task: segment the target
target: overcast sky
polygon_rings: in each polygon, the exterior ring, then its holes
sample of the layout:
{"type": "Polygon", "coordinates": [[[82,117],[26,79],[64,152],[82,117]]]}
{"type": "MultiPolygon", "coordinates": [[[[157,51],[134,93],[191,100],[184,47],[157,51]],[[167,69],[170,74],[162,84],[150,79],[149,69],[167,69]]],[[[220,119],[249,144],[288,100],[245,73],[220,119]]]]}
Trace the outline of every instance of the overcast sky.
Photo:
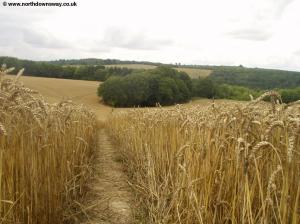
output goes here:
{"type": "MultiPolygon", "coordinates": [[[[43,60],[81,58],[93,57],[98,58],[114,58],[128,60],[143,60],[168,63],[231,65],[243,65],[249,67],[260,67],[300,70],[300,0],[140,0],[75,0],[78,7],[4,7],[0,2],[0,55],[12,56],[26,59],[43,60]]],[[[26,1],[30,2],[30,0],[5,0],[9,2],[26,1]]],[[[66,2],[72,2],[65,0],[60,0],[66,2]]]]}

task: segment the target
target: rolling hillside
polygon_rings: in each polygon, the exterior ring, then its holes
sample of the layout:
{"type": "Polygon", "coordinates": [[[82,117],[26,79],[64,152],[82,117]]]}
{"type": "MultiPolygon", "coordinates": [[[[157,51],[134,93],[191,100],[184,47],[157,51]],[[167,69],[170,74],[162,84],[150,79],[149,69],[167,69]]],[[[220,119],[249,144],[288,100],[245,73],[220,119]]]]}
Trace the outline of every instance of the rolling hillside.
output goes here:
{"type": "MultiPolygon", "coordinates": [[[[98,119],[103,121],[107,119],[108,115],[112,113],[112,111],[127,110],[124,108],[113,108],[109,106],[103,104],[97,95],[97,88],[101,82],[94,81],[76,80],[65,79],[49,78],[40,77],[22,76],[20,81],[25,84],[25,86],[38,91],[41,95],[42,94],[46,101],[52,103],[56,103],[60,101],[69,99],[76,103],[82,104],[93,110],[97,116],[98,119]]],[[[185,106],[191,106],[199,104],[204,105],[210,104],[213,100],[205,99],[195,99],[185,106]]],[[[214,100],[220,102],[233,102],[230,100],[214,100]]],[[[8,75],[8,77],[12,78],[16,77],[13,75],[8,75]]]]}
{"type": "MultiPolygon", "coordinates": [[[[174,67],[175,70],[186,72],[190,77],[194,79],[194,78],[205,77],[209,76],[212,72],[212,70],[208,69],[195,68],[181,67],[174,67]]],[[[105,65],[105,67],[116,67],[134,69],[153,69],[157,67],[158,66],[153,65],[141,64],[113,64],[109,65],[105,65]]]]}
{"type": "Polygon", "coordinates": [[[177,65],[147,62],[128,61],[124,61],[112,59],[89,59],[69,60],[47,61],[36,61],[26,60],[10,57],[0,57],[0,64],[5,64],[9,67],[15,67],[17,70],[25,68],[25,74],[29,74],[33,76],[80,80],[93,80],[104,81],[111,76],[125,76],[131,74],[131,69],[151,69],[157,66],[163,65],[175,68],[180,71],[187,72],[191,78],[207,77],[220,84],[227,84],[241,86],[256,89],[265,90],[277,88],[294,88],[300,86],[300,72],[271,69],[255,68],[248,68],[241,65],[239,66],[218,66],[196,65],[177,65]],[[115,69],[111,67],[117,67],[115,69]]]}
{"type": "MultiPolygon", "coordinates": [[[[99,103],[99,98],[96,93],[99,82],[93,81],[73,80],[50,78],[34,77],[26,76],[22,76],[21,81],[28,87],[37,91],[44,96],[47,101],[51,103],[55,103],[64,100],[70,99],[75,102],[80,104],[84,104],[95,112],[99,120],[105,120],[108,115],[112,110],[112,108],[99,103]]],[[[9,75],[9,77],[14,77],[13,75],[9,75]]]]}

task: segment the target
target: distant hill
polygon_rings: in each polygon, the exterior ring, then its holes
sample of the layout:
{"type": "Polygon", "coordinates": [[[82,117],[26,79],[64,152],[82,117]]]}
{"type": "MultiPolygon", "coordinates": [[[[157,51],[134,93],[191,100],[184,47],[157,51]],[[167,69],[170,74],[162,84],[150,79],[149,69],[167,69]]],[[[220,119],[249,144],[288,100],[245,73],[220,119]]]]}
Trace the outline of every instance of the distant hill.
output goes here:
{"type": "Polygon", "coordinates": [[[151,65],[156,66],[163,65],[163,63],[154,62],[140,61],[130,61],[115,59],[102,59],[92,58],[89,58],[85,59],[63,59],[51,61],[42,61],[57,65],[108,65],[127,64],[134,64],[151,65]]]}
{"type": "Polygon", "coordinates": [[[218,83],[225,83],[227,84],[243,86],[256,89],[264,89],[285,88],[292,88],[300,86],[300,72],[289,71],[281,70],[268,69],[254,68],[236,67],[220,66],[216,66],[212,68],[213,71],[210,77],[212,79],[218,83]]]}
{"type": "MultiPolygon", "coordinates": [[[[280,70],[256,68],[249,68],[241,66],[221,66],[199,65],[195,65],[165,64],[157,62],[139,61],[129,61],[114,59],[98,59],[94,58],[82,59],[76,59],[66,60],[64,59],[52,61],[39,61],[23,60],[11,57],[0,57],[0,64],[6,63],[9,66],[17,67],[15,69],[25,68],[27,73],[31,75],[74,79],[73,75],[68,77],[62,72],[69,72],[65,71],[61,72],[61,67],[71,66],[70,65],[77,67],[81,65],[84,66],[97,66],[100,68],[105,66],[106,68],[111,67],[125,67],[129,69],[151,69],[163,65],[169,66],[181,71],[188,73],[191,78],[201,78],[206,77],[218,83],[222,83],[247,87],[255,89],[293,88],[300,86],[300,72],[280,70]],[[42,73],[47,70],[47,75],[42,73]]],[[[86,78],[86,79],[93,80],[98,80],[96,76],[86,78]]],[[[79,79],[85,79],[83,73],[79,79]]]]}
{"type": "MultiPolygon", "coordinates": [[[[263,89],[286,88],[292,88],[300,86],[300,72],[292,71],[258,68],[249,68],[241,66],[218,66],[196,65],[181,65],[179,66],[169,65],[178,70],[186,72],[191,78],[201,78],[208,77],[218,83],[224,83],[226,84],[242,86],[255,89],[263,89]]],[[[140,63],[136,64],[110,64],[109,67],[118,66],[116,67],[138,68],[151,69],[155,67],[152,65],[148,65],[140,63]]]]}
{"type": "Polygon", "coordinates": [[[142,64],[106,64],[103,66],[108,67],[118,67],[122,68],[137,69],[153,69],[157,67],[156,65],[142,64]]]}
{"type": "MultiPolygon", "coordinates": [[[[172,66],[174,65],[168,65],[177,70],[185,72],[193,79],[199,78],[203,78],[209,76],[212,72],[212,70],[207,69],[195,68],[172,66]]],[[[158,66],[146,64],[111,64],[109,65],[105,65],[105,67],[117,67],[133,69],[153,69],[157,67],[158,66]]]]}
{"type": "Polygon", "coordinates": [[[200,65],[176,65],[151,62],[143,61],[125,61],[114,59],[81,59],[77,60],[63,60],[53,61],[49,63],[68,65],[66,64],[84,64],[103,65],[112,67],[115,66],[120,67],[137,68],[150,69],[160,65],[168,65],[173,67],[180,71],[183,71],[189,74],[191,78],[201,78],[209,76],[210,79],[212,79],[218,83],[225,83],[227,84],[243,86],[256,89],[292,88],[300,86],[300,72],[280,70],[273,69],[253,68],[249,68],[241,66],[222,66],[200,65]]]}

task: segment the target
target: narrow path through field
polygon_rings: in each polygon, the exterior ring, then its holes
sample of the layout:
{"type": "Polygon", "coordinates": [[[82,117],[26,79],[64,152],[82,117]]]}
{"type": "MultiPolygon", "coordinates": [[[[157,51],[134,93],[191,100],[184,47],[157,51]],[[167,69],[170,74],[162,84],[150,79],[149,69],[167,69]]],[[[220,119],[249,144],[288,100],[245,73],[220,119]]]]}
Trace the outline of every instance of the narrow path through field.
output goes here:
{"type": "Polygon", "coordinates": [[[99,146],[96,155],[95,175],[92,183],[91,184],[91,190],[88,196],[89,206],[93,207],[90,212],[89,219],[86,223],[95,224],[129,224],[133,223],[133,205],[134,197],[130,187],[129,187],[126,174],[125,174],[123,165],[120,160],[120,154],[112,144],[104,129],[102,128],[99,134],[99,146]]]}

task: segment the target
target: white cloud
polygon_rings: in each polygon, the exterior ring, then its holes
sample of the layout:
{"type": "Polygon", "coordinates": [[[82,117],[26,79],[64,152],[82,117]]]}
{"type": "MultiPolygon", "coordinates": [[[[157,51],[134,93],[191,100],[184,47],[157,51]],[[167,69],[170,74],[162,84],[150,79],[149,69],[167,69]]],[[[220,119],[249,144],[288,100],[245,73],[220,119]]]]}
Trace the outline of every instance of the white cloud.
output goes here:
{"type": "Polygon", "coordinates": [[[44,8],[28,7],[24,8],[0,7],[0,49],[1,55],[8,55],[25,58],[41,60],[64,58],[82,58],[86,57],[115,58],[133,60],[147,60],[165,62],[169,62],[240,65],[259,67],[269,67],[300,70],[300,62],[296,52],[300,47],[300,32],[297,28],[300,24],[300,2],[295,0],[185,0],[166,0],[162,1],[156,0],[149,1],[143,0],[105,0],[101,1],[93,0],[77,0],[78,6],[73,8],[44,8]]]}

